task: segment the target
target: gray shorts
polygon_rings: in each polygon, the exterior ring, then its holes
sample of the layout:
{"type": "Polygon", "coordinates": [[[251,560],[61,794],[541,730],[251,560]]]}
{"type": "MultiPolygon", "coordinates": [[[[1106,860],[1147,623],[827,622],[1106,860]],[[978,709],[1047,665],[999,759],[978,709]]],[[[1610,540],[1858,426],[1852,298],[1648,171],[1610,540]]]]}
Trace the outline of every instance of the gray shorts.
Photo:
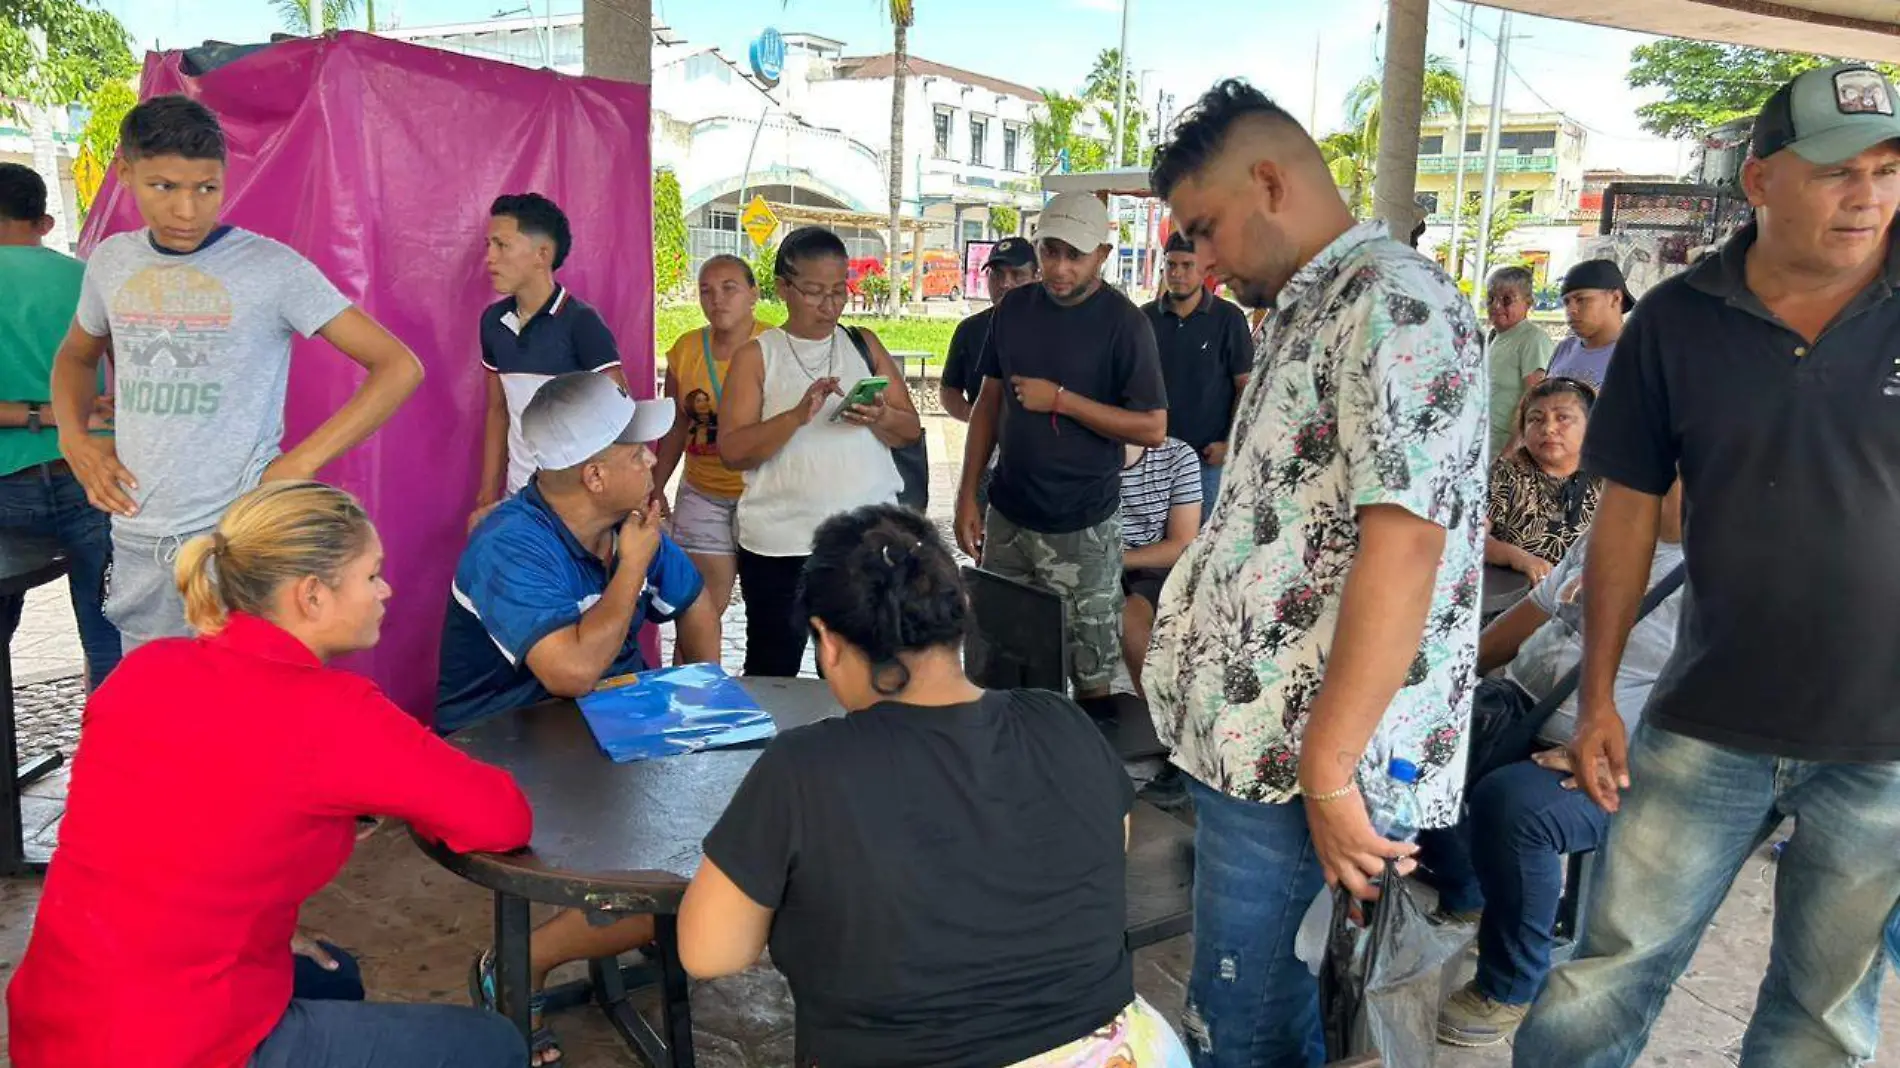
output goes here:
{"type": "Polygon", "coordinates": [[[193,633],[185,621],[183,601],[176,582],[175,563],[181,546],[198,532],[154,540],[121,532],[116,524],[112,535],[113,561],[107,580],[104,613],[121,633],[123,652],[128,655],[141,644],[168,637],[189,637],[193,633]]]}
{"type": "Polygon", "coordinates": [[[738,500],[721,498],[705,494],[682,480],[672,518],[673,539],[688,553],[731,556],[737,553],[737,530],[736,511],[738,500]]]}

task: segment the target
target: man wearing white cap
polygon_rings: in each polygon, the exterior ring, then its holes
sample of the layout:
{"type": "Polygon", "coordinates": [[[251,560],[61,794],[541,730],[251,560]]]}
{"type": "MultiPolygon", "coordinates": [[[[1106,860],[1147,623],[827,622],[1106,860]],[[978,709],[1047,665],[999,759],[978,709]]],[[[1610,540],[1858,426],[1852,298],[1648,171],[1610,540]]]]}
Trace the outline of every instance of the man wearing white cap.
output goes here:
{"type": "MultiPolygon", "coordinates": [[[[538,469],[528,484],[479,523],[458,563],[442,641],[436,729],[451,731],[493,714],[557,697],[581,697],[606,678],[646,669],[637,636],[643,622],[673,622],[683,662],[719,661],[717,621],[700,577],[685,553],[662,532],[660,509],[650,506],[654,455],[649,445],[669,431],[677,409],[670,400],[633,401],[613,379],[591,372],[573,372],[550,379],[523,410],[520,434],[538,469]]],[[[654,937],[651,917],[635,916],[606,927],[591,927],[581,913],[569,911],[533,933],[530,978],[538,992],[550,970],[567,961],[608,957],[645,944],[654,937]]],[[[537,1021],[533,1044],[537,1064],[552,1063],[553,1038],[537,1021]]],[[[492,990],[492,963],[484,956],[476,968],[483,987],[492,990]]]]}
{"type": "Polygon", "coordinates": [[[1166,439],[1167,399],[1154,335],[1140,309],[1101,279],[1110,223],[1104,203],[1089,193],[1064,193],[1047,202],[1035,234],[1042,279],[1008,293],[998,304],[979,362],[983,385],[971,415],[955,523],[959,545],[992,572],[1052,589],[1069,604],[1071,668],[1077,698],[1107,696],[1120,658],[1122,591],[1120,480],[1125,444],[1158,447],[1166,439]],[[977,487],[994,448],[998,450],[987,524],[977,502],[977,487]]]}
{"type": "Polygon", "coordinates": [[[1639,1057],[1659,1013],[1739,871],[1787,818],[1795,825],[1776,867],[1772,955],[1739,1050],[1740,1068],[1815,1068],[1872,1063],[1878,1038],[1883,928],[1900,891],[1900,813],[1900,574],[1891,545],[1900,520],[1900,336],[1900,254],[1891,235],[1900,193],[1900,98],[1878,70],[1848,63],[1803,72],[1764,103],[1740,179],[1756,216],[1713,257],[1649,290],[1619,339],[1584,445],[1583,466],[1605,482],[1590,537],[1579,714],[1569,754],[1577,783],[1614,818],[1602,849],[1577,958],[1551,976],[1516,1040],[1515,1065],[1626,1068],[1639,1057]],[[1614,680],[1646,583],[1663,497],[1680,470],[1688,567],[1679,640],[1627,743],[1614,680]]]}

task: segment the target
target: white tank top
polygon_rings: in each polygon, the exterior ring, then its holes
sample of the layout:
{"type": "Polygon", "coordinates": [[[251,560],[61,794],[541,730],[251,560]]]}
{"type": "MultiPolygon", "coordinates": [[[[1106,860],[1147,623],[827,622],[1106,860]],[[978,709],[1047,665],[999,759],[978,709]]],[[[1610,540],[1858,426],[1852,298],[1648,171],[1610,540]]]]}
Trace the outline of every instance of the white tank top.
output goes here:
{"type": "MultiPolygon", "coordinates": [[[[737,506],[738,538],[741,547],[760,556],[781,557],[808,555],[817,526],[833,515],[869,504],[895,503],[903,485],[889,449],[867,428],[830,420],[843,403],[841,396],[831,396],[810,423],[799,429],[775,455],[745,475],[746,488],[737,506]]],[[[796,406],[816,379],[836,376],[844,393],[871,372],[841,326],[825,342],[795,338],[776,328],[759,336],[765,370],[761,417],[767,420],[796,406]]]]}

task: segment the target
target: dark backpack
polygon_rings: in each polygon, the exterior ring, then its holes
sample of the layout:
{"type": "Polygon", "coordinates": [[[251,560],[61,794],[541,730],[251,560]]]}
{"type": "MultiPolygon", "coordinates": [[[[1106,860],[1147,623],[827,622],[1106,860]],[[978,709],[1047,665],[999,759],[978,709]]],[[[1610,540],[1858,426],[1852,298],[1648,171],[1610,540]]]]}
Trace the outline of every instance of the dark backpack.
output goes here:
{"type": "MultiPolygon", "coordinates": [[[[921,436],[912,445],[891,449],[894,463],[903,480],[904,486],[899,498],[901,504],[920,513],[927,511],[929,497],[930,465],[925,436],[921,436]]],[[[864,361],[870,374],[875,376],[878,372],[861,330],[855,327],[845,327],[846,333],[864,361]]]]}

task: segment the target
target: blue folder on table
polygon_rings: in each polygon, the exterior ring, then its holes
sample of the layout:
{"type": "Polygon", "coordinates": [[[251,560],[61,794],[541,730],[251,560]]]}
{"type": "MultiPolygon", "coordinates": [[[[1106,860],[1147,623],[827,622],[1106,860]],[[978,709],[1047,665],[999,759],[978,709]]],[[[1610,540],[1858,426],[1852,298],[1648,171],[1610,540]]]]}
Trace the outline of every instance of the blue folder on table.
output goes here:
{"type": "Polygon", "coordinates": [[[603,752],[616,763],[678,755],[769,739],[777,733],[773,720],[739,683],[716,665],[699,664],[642,672],[625,683],[580,697],[579,707],[603,752]]]}

